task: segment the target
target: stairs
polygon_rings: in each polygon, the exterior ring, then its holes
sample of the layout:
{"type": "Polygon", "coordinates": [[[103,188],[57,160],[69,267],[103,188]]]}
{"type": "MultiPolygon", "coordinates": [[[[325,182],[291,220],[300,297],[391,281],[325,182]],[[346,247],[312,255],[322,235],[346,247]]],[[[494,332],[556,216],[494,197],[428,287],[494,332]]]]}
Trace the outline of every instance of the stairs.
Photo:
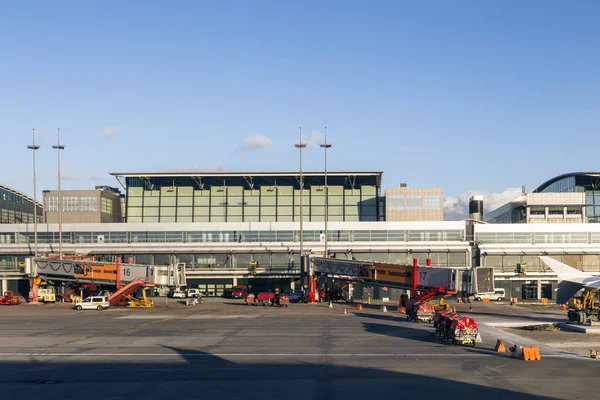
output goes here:
{"type": "Polygon", "coordinates": [[[417,296],[416,299],[417,301],[424,302],[429,300],[439,295],[452,295],[458,293],[454,290],[451,290],[446,287],[442,286],[437,286],[429,289],[417,296]]]}
{"type": "Polygon", "coordinates": [[[142,287],[153,287],[155,284],[148,283],[146,279],[137,279],[132,281],[118,290],[109,297],[109,302],[111,306],[117,305],[120,300],[126,296],[129,295],[139,288],[142,287]]]}

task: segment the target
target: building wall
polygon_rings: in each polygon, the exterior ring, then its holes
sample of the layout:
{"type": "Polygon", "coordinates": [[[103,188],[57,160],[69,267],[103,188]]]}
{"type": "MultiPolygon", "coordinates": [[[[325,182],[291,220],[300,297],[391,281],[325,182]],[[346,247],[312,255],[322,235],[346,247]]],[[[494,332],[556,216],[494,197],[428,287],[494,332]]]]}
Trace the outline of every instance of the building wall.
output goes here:
{"type": "Polygon", "coordinates": [[[443,205],[444,197],[442,188],[415,188],[401,187],[399,188],[387,188],[385,194],[386,202],[386,212],[385,216],[387,221],[443,221],[443,205]]]}
{"type": "Polygon", "coordinates": [[[59,205],[61,201],[63,206],[62,221],[64,224],[75,223],[106,223],[121,222],[121,201],[120,196],[109,191],[97,189],[93,190],[62,190],[60,200],[58,191],[44,191],[45,217],[47,223],[58,223],[59,219],[59,205]]]}
{"type": "MultiPolygon", "coordinates": [[[[20,194],[16,191],[5,187],[0,187],[0,224],[13,224],[34,222],[34,207],[33,202],[25,196],[20,194]]],[[[42,207],[38,205],[37,210],[38,218],[38,222],[43,222],[43,212],[42,207]]]]}
{"type": "Polygon", "coordinates": [[[520,223],[547,224],[580,223],[587,222],[586,216],[586,197],[585,193],[579,192],[546,192],[542,193],[528,193],[486,214],[483,220],[489,223],[511,224],[520,223]]]}

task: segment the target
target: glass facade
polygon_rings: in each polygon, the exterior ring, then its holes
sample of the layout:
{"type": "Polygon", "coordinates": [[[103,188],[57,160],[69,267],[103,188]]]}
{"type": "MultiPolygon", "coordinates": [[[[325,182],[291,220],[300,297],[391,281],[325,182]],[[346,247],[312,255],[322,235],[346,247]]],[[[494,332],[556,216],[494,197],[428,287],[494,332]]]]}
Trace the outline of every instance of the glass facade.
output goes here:
{"type": "MultiPolygon", "coordinates": [[[[267,243],[300,242],[300,231],[284,230],[236,231],[164,231],[94,232],[63,232],[63,244],[93,243],[234,243],[267,243]]],[[[328,240],[332,242],[441,242],[460,242],[465,240],[465,230],[460,230],[328,230],[328,240]]],[[[34,232],[22,232],[20,233],[0,233],[0,243],[6,243],[29,244],[34,242],[34,232]]],[[[59,232],[38,232],[38,243],[59,243],[59,232]]],[[[322,231],[312,230],[303,230],[303,242],[322,242],[322,231]]]]}
{"type": "Polygon", "coordinates": [[[578,174],[568,175],[545,184],[534,191],[539,192],[586,192],[586,215],[588,222],[596,223],[600,223],[600,173],[576,173],[578,174]]]}
{"type": "MultiPolygon", "coordinates": [[[[23,194],[4,186],[0,185],[0,222],[5,224],[10,223],[34,223],[34,206],[33,201],[23,194]]],[[[39,204],[36,208],[38,222],[43,222],[43,212],[42,208],[39,204]]]]}
{"type": "Polygon", "coordinates": [[[600,243],[600,232],[510,232],[481,232],[475,234],[475,239],[477,243],[482,244],[547,244],[551,243],[558,244],[562,243],[569,244],[595,244],[600,243]]]}
{"type": "Polygon", "coordinates": [[[165,177],[153,177],[145,179],[134,177],[127,177],[127,222],[298,222],[302,211],[304,221],[322,222],[327,214],[330,222],[353,221],[376,221],[383,217],[379,201],[379,174],[375,173],[361,178],[336,175],[328,176],[328,207],[326,213],[326,189],[324,185],[324,174],[304,177],[304,190],[300,193],[299,178],[294,175],[249,177],[237,176],[174,177],[172,180],[165,177]],[[302,195],[302,210],[300,210],[300,199],[302,195]]]}

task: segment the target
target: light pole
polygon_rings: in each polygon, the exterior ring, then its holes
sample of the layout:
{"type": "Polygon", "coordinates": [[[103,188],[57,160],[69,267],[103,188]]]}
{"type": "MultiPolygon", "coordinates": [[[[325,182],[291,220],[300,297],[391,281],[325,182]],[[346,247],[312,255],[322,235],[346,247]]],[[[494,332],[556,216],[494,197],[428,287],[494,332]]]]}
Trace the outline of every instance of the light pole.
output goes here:
{"type": "Polygon", "coordinates": [[[325,240],[324,244],[325,250],[325,257],[328,257],[328,197],[328,191],[327,168],[327,149],[332,147],[332,145],[327,143],[327,127],[325,127],[325,134],[324,143],[319,146],[324,149],[324,169],[325,191],[325,240]]]}
{"type": "Polygon", "coordinates": [[[38,255],[38,246],[37,223],[37,206],[36,183],[36,170],[35,155],[35,151],[41,147],[35,144],[35,129],[33,129],[32,136],[32,145],[27,146],[28,149],[32,150],[33,158],[33,196],[34,202],[33,206],[34,210],[33,212],[34,216],[34,260],[38,255]]]}
{"type": "Polygon", "coordinates": [[[63,210],[62,201],[61,185],[60,160],[60,154],[61,150],[64,150],[65,146],[60,144],[60,129],[58,129],[57,134],[57,145],[52,146],[53,149],[57,149],[58,161],[58,196],[59,218],[59,223],[58,221],[59,229],[59,259],[63,259],[62,242],[62,214],[63,210]]]}
{"type": "Polygon", "coordinates": [[[300,239],[300,255],[302,258],[303,252],[303,183],[302,160],[302,150],[307,145],[302,143],[302,130],[300,127],[300,132],[299,143],[295,144],[294,146],[299,149],[300,159],[299,158],[300,178],[300,239]]]}
{"type": "MultiPolygon", "coordinates": [[[[300,233],[299,237],[300,245],[300,261],[301,271],[304,267],[303,262],[303,201],[303,184],[302,161],[302,150],[307,145],[302,143],[302,129],[300,126],[300,133],[299,142],[293,145],[299,149],[300,159],[299,158],[300,178],[300,233]]],[[[310,275],[309,271],[305,271],[306,275],[308,278],[308,280],[307,290],[310,291],[310,287],[308,287],[311,284],[310,279],[310,275]]]]}

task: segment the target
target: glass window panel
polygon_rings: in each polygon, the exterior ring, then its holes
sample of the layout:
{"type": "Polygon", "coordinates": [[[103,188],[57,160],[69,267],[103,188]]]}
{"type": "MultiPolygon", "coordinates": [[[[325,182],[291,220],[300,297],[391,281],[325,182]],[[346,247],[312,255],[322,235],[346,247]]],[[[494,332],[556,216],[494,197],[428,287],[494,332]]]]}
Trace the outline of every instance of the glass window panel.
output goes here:
{"type": "Polygon", "coordinates": [[[143,208],[141,207],[128,207],[127,212],[127,214],[128,218],[137,217],[141,217],[143,208]]]}
{"type": "Polygon", "coordinates": [[[446,267],[448,264],[448,253],[435,253],[435,252],[430,254],[431,264],[432,266],[437,267],[435,266],[446,267]]]}
{"type": "Polygon", "coordinates": [[[166,241],[165,232],[147,232],[148,242],[152,242],[150,243],[157,242],[164,242],[166,241]]]}
{"type": "Polygon", "coordinates": [[[236,206],[240,207],[244,205],[243,196],[229,196],[227,202],[229,207],[233,207],[236,206]]]}
{"type": "Polygon", "coordinates": [[[466,253],[449,253],[448,256],[448,262],[449,266],[463,266],[467,265],[466,253]]]}
{"type": "Polygon", "coordinates": [[[445,231],[446,240],[449,241],[462,241],[465,235],[464,236],[464,231],[460,230],[451,230],[449,231],[445,231]]]}
{"type": "Polygon", "coordinates": [[[174,207],[160,207],[160,215],[161,217],[166,216],[175,216],[176,212],[176,208],[174,207]]]}
{"type": "Polygon", "coordinates": [[[144,217],[149,216],[158,216],[159,214],[159,208],[157,207],[146,207],[143,209],[144,217]]]}
{"type": "Polygon", "coordinates": [[[192,216],[192,208],[190,207],[181,207],[177,208],[177,216],[192,216]]]}
{"type": "Polygon", "coordinates": [[[408,231],[408,241],[424,241],[425,239],[425,231],[410,230],[412,231],[408,231]]]}
{"type": "Polygon", "coordinates": [[[145,197],[144,200],[144,205],[147,206],[158,207],[160,204],[160,198],[158,197],[145,197]]]}
{"type": "Polygon", "coordinates": [[[226,212],[226,208],[224,207],[211,207],[210,212],[211,218],[211,220],[213,216],[225,216],[226,212]]]}
{"type": "Polygon", "coordinates": [[[192,197],[178,197],[177,201],[177,205],[178,207],[183,206],[192,206],[194,198],[192,197]]]}
{"type": "Polygon", "coordinates": [[[500,269],[502,269],[503,263],[503,258],[502,256],[494,255],[487,255],[483,258],[484,260],[483,265],[489,267],[494,267],[500,269]]]}
{"type": "Polygon", "coordinates": [[[406,195],[406,209],[409,210],[421,210],[422,208],[422,204],[423,200],[422,199],[422,195],[406,195]]]}
{"type": "Polygon", "coordinates": [[[183,242],[183,232],[166,232],[165,234],[166,242],[183,242]]]}
{"type": "Polygon", "coordinates": [[[130,235],[132,244],[133,243],[144,243],[148,241],[147,236],[147,232],[131,232],[130,235]]]}
{"type": "Polygon", "coordinates": [[[146,216],[143,218],[143,222],[146,223],[154,223],[159,222],[159,216],[146,216]]]}
{"type": "Polygon", "coordinates": [[[162,197],[160,203],[161,207],[164,206],[176,206],[177,197],[162,197]]]}
{"type": "MultiPolygon", "coordinates": [[[[143,200],[143,198],[141,197],[129,197],[128,200],[128,205],[131,206],[142,206],[143,200]]],[[[84,200],[85,205],[84,208],[85,208],[89,207],[87,205],[88,201],[86,200],[84,200]]]]}

